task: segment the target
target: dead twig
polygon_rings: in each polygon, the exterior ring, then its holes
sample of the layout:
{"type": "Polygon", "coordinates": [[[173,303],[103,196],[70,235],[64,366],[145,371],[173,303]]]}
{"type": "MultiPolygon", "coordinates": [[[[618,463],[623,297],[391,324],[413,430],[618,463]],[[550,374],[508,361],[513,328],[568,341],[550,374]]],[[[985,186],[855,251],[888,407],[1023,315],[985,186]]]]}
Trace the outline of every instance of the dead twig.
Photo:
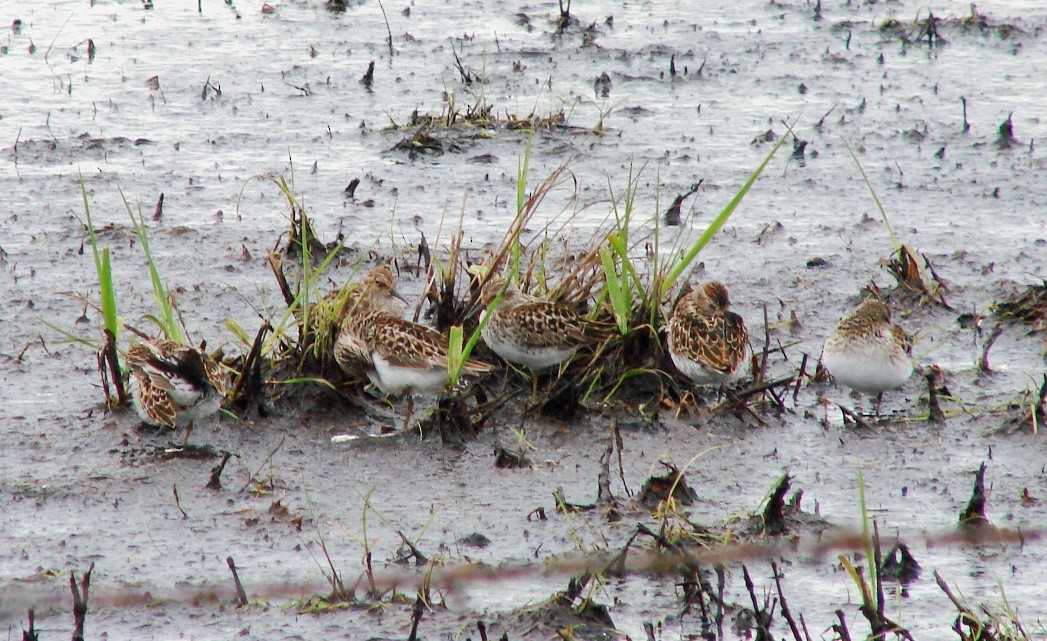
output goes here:
{"type": "Polygon", "coordinates": [[[378,4],[382,12],[385,25],[387,29],[387,40],[389,51],[391,56],[395,55],[395,51],[393,45],[393,38],[387,15],[381,0],[379,0],[378,4]]]}
{"type": "Polygon", "coordinates": [[[115,336],[110,330],[104,329],[106,341],[102,351],[99,355],[99,370],[102,376],[103,387],[106,397],[107,408],[110,402],[109,381],[111,381],[117,392],[118,403],[125,406],[127,398],[120,369],[115,336]]]}
{"type": "Polygon", "coordinates": [[[788,474],[784,474],[775,487],[762,514],[763,528],[763,534],[774,536],[786,533],[788,528],[785,519],[785,497],[791,485],[792,477],[788,474]]]}
{"type": "Polygon", "coordinates": [[[31,607],[28,611],[28,630],[23,630],[22,641],[39,641],[39,635],[35,629],[35,610],[31,607]]]}
{"type": "Polygon", "coordinates": [[[768,359],[770,344],[770,329],[767,305],[763,304],[763,313],[765,336],[764,347],[759,369],[755,382],[760,385],[764,380],[768,359]]]}
{"type": "Polygon", "coordinates": [[[92,562],[87,571],[83,576],[78,587],[74,572],[70,572],[70,577],[69,582],[73,597],[74,631],[72,635],[72,641],[84,641],[84,628],[88,606],[90,580],[95,564],[92,562]]]}
{"type": "MultiPolygon", "coordinates": [[[[273,328],[267,319],[259,329],[247,357],[244,361],[237,383],[231,395],[231,401],[236,402],[241,399],[241,396],[246,394],[247,398],[255,397],[261,408],[261,353],[265,336],[273,328]]],[[[274,264],[274,272],[282,276],[282,271],[274,264]]],[[[272,266],[274,255],[279,262],[279,256],[275,254],[270,254],[270,262],[272,266]]],[[[282,280],[281,290],[287,287],[286,280],[282,280]]],[[[285,296],[289,294],[288,290],[285,296]]]]}
{"type": "Polygon", "coordinates": [[[986,463],[982,462],[977,470],[974,487],[968,504],[964,511],[960,514],[959,521],[960,528],[978,528],[984,526],[993,526],[985,514],[987,499],[985,488],[986,463]]]}
{"type": "Polygon", "coordinates": [[[799,629],[788,607],[786,599],[781,583],[782,576],[779,570],[776,562],[772,561],[771,566],[775,581],[783,618],[786,620],[792,632],[795,641],[804,641],[800,635],[799,629]]]}
{"type": "Polygon", "coordinates": [[[997,324],[986,339],[978,365],[979,372],[988,373],[992,372],[989,362],[989,352],[995,342],[1002,334],[1005,328],[1003,324],[997,324]]]}
{"type": "Polygon", "coordinates": [[[852,410],[842,405],[835,403],[843,415],[845,420],[849,419],[854,422],[857,427],[864,429],[869,429],[870,427],[868,423],[858,414],[852,410]]]}
{"type": "Polygon", "coordinates": [[[597,504],[612,510],[617,507],[617,501],[611,492],[610,483],[610,461],[614,451],[615,443],[614,437],[611,436],[607,445],[600,458],[600,471],[598,475],[598,483],[597,504]]]}
{"type": "Polygon", "coordinates": [[[928,404],[929,408],[928,421],[940,424],[945,422],[945,416],[940,404],[938,393],[938,383],[941,377],[940,369],[936,366],[928,369],[926,377],[928,388],[928,404]]]}
{"type": "MultiPolygon", "coordinates": [[[[627,496],[632,496],[632,492],[629,489],[624,476],[623,457],[623,439],[618,424],[617,419],[612,419],[611,426],[611,431],[617,454],[619,478],[625,490],[627,496]]],[[[1047,386],[1047,381],[1044,385],[1047,386]]]]}
{"type": "Polygon", "coordinates": [[[273,272],[279,288],[287,306],[291,306],[294,303],[295,297],[287,281],[282,269],[283,259],[279,253],[275,252],[269,252],[268,261],[273,272]]]}
{"type": "Polygon", "coordinates": [[[212,469],[208,482],[205,487],[209,489],[217,491],[221,489],[221,484],[220,477],[227,463],[233,455],[227,451],[223,453],[223,457],[220,463],[212,469]]]}
{"type": "Polygon", "coordinates": [[[424,612],[424,602],[420,591],[416,598],[412,611],[412,624],[409,636],[407,641],[417,641],[417,631],[424,612]]]}
{"type": "Polygon", "coordinates": [[[842,641],[852,641],[847,627],[845,615],[842,609],[838,609],[835,613],[839,621],[839,624],[835,624],[831,627],[839,636],[842,641]]]}
{"type": "Polygon", "coordinates": [[[744,565],[742,566],[744,582],[751,599],[753,610],[753,617],[757,627],[756,641],[770,641],[772,638],[769,631],[769,626],[771,619],[771,612],[768,608],[768,604],[765,602],[764,607],[760,607],[755,591],[754,584],[748,572],[747,567],[744,565]]]}
{"type": "Polygon", "coordinates": [[[181,507],[180,503],[180,499],[176,483],[172,487],[176,507],[182,515],[183,519],[188,519],[188,516],[185,510],[181,507]]]}
{"type": "Polygon", "coordinates": [[[240,580],[236,566],[233,558],[230,555],[226,560],[228,566],[232,574],[237,595],[240,606],[247,606],[249,603],[246,593],[240,580]]]}

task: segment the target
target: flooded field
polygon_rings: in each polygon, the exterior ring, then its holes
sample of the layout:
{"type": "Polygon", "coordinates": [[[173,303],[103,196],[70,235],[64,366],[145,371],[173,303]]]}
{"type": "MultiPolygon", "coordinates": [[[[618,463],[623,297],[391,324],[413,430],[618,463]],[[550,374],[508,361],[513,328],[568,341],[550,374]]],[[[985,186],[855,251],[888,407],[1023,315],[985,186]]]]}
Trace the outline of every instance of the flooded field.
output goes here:
{"type": "MultiPolygon", "coordinates": [[[[841,638],[839,609],[854,639],[869,634],[857,586],[838,555],[865,566],[853,543],[831,537],[862,530],[860,488],[887,550],[901,536],[924,571],[903,589],[889,582],[884,614],[919,639],[952,637],[957,608],[935,582],[935,570],[980,618],[1012,607],[1028,638],[1046,638],[1047,447],[1041,425],[1018,419],[1036,404],[1047,367],[1044,324],[1003,322],[991,308],[1047,279],[1047,44],[1047,10],[1036,2],[949,3],[933,7],[913,2],[744,2],[720,8],[673,2],[499,4],[494,2],[200,2],[64,1],[2,6],[8,30],[0,44],[0,185],[5,195],[0,227],[0,506],[0,618],[15,638],[33,607],[41,639],[63,637],[74,625],[68,573],[92,571],[85,637],[121,639],[510,638],[760,638],[752,602],[779,598],[769,560],[776,561],[788,607],[814,638],[841,638]],[[154,261],[176,298],[190,336],[235,358],[251,348],[229,329],[230,320],[250,336],[287,310],[267,258],[288,232],[289,203],[274,181],[284,179],[325,243],[343,237],[347,250],[324,277],[329,290],[379,258],[400,257],[402,288],[414,308],[425,285],[412,271],[420,242],[442,258],[461,218],[463,256],[476,262],[499,242],[516,215],[520,164],[528,157],[527,194],[563,165],[568,173],[546,196],[521,239],[534,250],[546,236],[569,253],[586,247],[633,194],[633,239],[651,235],[675,197],[701,185],[683,204],[680,226],[657,226],[663,248],[692,245],[783,135],[787,140],[725,226],[701,252],[690,281],[724,281],[758,351],[769,336],[768,380],[796,375],[806,354],[811,374],[825,338],[871,283],[891,295],[896,280],[883,266],[895,249],[868,187],[881,201],[898,240],[925,256],[943,285],[946,305],[896,302],[896,320],[917,338],[913,357],[924,369],[883,400],[886,419],[863,429],[843,421],[839,406],[868,409],[869,400],[807,377],[783,394],[783,408],[697,415],[630,401],[591,402],[572,422],[540,417],[520,395],[495,412],[480,433],[460,447],[411,437],[341,439],[401,424],[405,403],[367,400],[365,412],[318,385],[269,381],[268,415],[249,408],[196,425],[191,442],[231,453],[218,490],[206,487],[220,459],[169,456],[165,446],[182,436],[143,428],[132,410],[106,411],[95,351],[58,330],[102,341],[98,280],[87,235],[82,183],[101,245],[110,249],[121,319],[148,332],[156,309],[147,265],[123,199],[145,215],[154,261]],[[683,564],[671,573],[604,571],[630,540],[632,560],[666,548],[637,527],[685,534],[702,570],[683,564]],[[786,473],[808,519],[783,537],[747,536],[747,522],[786,473]],[[665,462],[683,468],[696,500],[673,513],[653,512],[634,497],[665,462]],[[988,519],[1011,537],[965,545],[951,536],[984,462],[988,519]],[[942,371],[944,422],[929,422],[926,377],[933,365],[942,371]],[[597,573],[568,606],[545,603],[587,567],[597,573]],[[732,548],[721,558],[701,557],[724,541],[781,545],[768,555],[732,548]],[[330,606],[332,566],[360,601],[348,607],[330,606]],[[525,452],[530,466],[496,467],[496,447],[525,452]],[[418,581],[433,568],[432,601],[415,614],[418,581]],[[234,559],[250,605],[238,608],[228,558],[234,559]],[[724,562],[718,600],[694,586],[698,575],[717,592],[716,560],[724,562]],[[622,437],[608,465],[603,461],[614,424],[622,437]],[[560,511],[555,494],[595,510],[560,511]],[[616,509],[598,490],[604,469],[616,509]],[[368,564],[381,596],[368,595],[368,564]],[[720,630],[702,626],[722,611],[720,630]]],[[[480,383],[491,398],[522,382],[501,368],[480,383]]],[[[797,640],[776,602],[769,635],[797,640]]],[[[435,399],[419,395],[416,412],[424,418],[435,399]]]]}

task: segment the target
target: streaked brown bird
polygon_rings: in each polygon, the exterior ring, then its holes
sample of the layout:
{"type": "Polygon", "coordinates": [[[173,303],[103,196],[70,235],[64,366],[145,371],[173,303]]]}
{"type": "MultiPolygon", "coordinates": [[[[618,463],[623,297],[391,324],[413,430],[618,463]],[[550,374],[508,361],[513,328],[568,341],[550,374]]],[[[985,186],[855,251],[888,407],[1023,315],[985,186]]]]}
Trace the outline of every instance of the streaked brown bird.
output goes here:
{"type": "Polygon", "coordinates": [[[480,300],[487,308],[484,313],[485,322],[481,334],[486,344],[497,354],[511,363],[538,371],[560,364],[570,358],[581,346],[605,340],[614,330],[614,325],[589,319],[570,306],[533,296],[520,291],[516,284],[493,278],[485,285],[480,300]],[[503,289],[502,297],[492,311],[491,305],[503,289]]]}
{"type": "Polygon", "coordinates": [[[183,445],[187,443],[195,421],[208,417],[218,411],[226,393],[226,377],[221,365],[200,349],[165,339],[152,339],[138,341],[128,352],[127,363],[130,371],[129,389],[134,407],[141,420],[149,425],[172,428],[187,427],[183,445]]]}
{"type": "Polygon", "coordinates": [[[691,290],[678,301],[668,322],[667,344],[670,357],[679,371],[699,385],[715,385],[733,382],[746,375],[750,352],[748,333],[742,318],[728,309],[730,303],[727,289],[721,282],[711,281],[691,290]]]}

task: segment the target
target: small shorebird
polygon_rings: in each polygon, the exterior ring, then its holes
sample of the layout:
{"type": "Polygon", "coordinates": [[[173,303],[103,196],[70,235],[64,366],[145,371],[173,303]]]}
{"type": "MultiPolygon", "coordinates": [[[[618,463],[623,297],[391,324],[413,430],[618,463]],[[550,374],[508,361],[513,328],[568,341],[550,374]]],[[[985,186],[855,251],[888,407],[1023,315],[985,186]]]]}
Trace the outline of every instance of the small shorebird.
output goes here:
{"type": "Polygon", "coordinates": [[[143,422],[153,426],[173,428],[187,427],[183,445],[187,444],[195,421],[212,415],[219,409],[226,391],[226,378],[220,365],[200,349],[165,339],[153,339],[137,342],[128,352],[127,363],[130,370],[129,389],[136,412],[143,422]]]}
{"type": "Polygon", "coordinates": [[[729,300],[727,289],[720,282],[712,281],[691,290],[678,301],[668,322],[667,344],[670,357],[678,370],[699,385],[718,385],[737,381],[745,375],[750,353],[748,333],[743,320],[740,316],[728,310],[729,300]]]}
{"type": "Polygon", "coordinates": [[[891,323],[889,309],[883,302],[870,298],[865,300],[853,311],[841,320],[823,346],[822,364],[837,381],[859,392],[876,395],[876,411],[878,415],[883,391],[897,388],[909,379],[913,371],[911,355],[912,338],[900,327],[891,323]]]}
{"type": "Polygon", "coordinates": [[[394,316],[401,316],[408,305],[395,288],[395,278],[389,266],[381,265],[370,270],[348,294],[337,322],[338,332],[333,348],[333,356],[341,368],[352,377],[374,370],[367,341],[361,330],[363,325],[362,321],[366,314],[374,308],[394,316]]]}
{"type": "Polygon", "coordinates": [[[490,349],[508,362],[528,368],[532,373],[561,364],[569,359],[581,346],[606,339],[614,329],[610,324],[589,319],[569,306],[523,293],[514,283],[506,284],[502,279],[491,279],[481,291],[481,301],[486,307],[481,322],[486,321],[480,334],[490,349]],[[500,291],[504,293],[492,311],[491,306],[500,291]]]}
{"type": "MultiPolygon", "coordinates": [[[[448,342],[446,337],[434,330],[402,318],[384,306],[389,301],[383,301],[385,282],[376,281],[365,284],[356,310],[345,318],[343,324],[352,323],[361,342],[362,349],[356,349],[353,353],[364,365],[368,377],[384,394],[396,396],[407,394],[408,404],[403,430],[407,429],[413,413],[413,391],[437,393],[448,385],[448,342]]],[[[462,373],[468,375],[479,375],[492,370],[490,365],[470,358],[463,364],[462,373]]]]}

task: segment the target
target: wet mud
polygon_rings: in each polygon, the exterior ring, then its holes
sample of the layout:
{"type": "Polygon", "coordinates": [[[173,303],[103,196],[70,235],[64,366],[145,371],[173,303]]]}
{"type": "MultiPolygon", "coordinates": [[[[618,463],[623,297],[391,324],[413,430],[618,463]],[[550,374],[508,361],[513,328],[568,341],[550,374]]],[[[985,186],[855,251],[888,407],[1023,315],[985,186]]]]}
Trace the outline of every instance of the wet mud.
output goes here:
{"type": "MultiPolygon", "coordinates": [[[[781,602],[813,637],[855,638],[897,623],[918,638],[947,638],[965,606],[983,620],[1010,603],[1030,638],[1043,638],[1047,451],[1044,446],[1044,280],[1047,276],[1047,162],[1043,153],[1047,14],[1036,2],[952,4],[932,14],[916,3],[745,3],[718,8],[665,4],[448,4],[296,1],[252,4],[59,1],[4,9],[10,28],[0,44],[0,182],[5,195],[0,237],[0,505],[0,616],[13,636],[35,624],[43,639],[74,631],[71,572],[87,604],[84,638],[569,638],[794,638],[781,602]],[[245,358],[257,330],[287,310],[267,256],[287,240],[289,206],[273,179],[284,178],[324,243],[345,242],[322,285],[330,290],[381,258],[398,257],[402,287],[413,304],[423,295],[418,249],[445,258],[459,218],[463,261],[495,247],[516,215],[520,163],[529,158],[527,193],[563,166],[565,179],[546,195],[522,240],[549,238],[568,256],[603,232],[626,191],[634,191],[634,239],[658,230],[661,247],[689,247],[783,136],[786,142],[721,232],[701,251],[690,281],[724,281],[759,350],[767,343],[766,380],[806,375],[776,392],[776,402],[711,412],[646,402],[643,388],[602,403],[586,398],[570,421],[541,414],[528,404],[529,383],[502,369],[479,383],[490,401],[515,391],[473,434],[376,437],[404,420],[404,403],[346,397],[321,385],[264,379],[265,401],[196,425],[189,454],[172,447],[182,434],[145,429],[131,410],[106,411],[95,351],[61,332],[103,341],[97,277],[87,236],[81,177],[101,245],[110,249],[121,319],[147,331],[155,308],[148,268],[123,201],[144,215],[155,262],[176,298],[191,340],[245,358]],[[815,375],[822,341],[869,287],[883,293],[915,340],[920,372],[883,400],[884,419],[856,427],[839,406],[864,419],[871,402],[815,375]],[[881,538],[886,595],[882,616],[865,614],[848,562],[868,574],[860,494],[881,538]],[[853,149],[907,254],[899,255],[847,146],[853,149]],[[978,512],[995,529],[957,534],[957,524],[978,512]],[[898,287],[911,262],[933,279],[898,287]]],[[[429,419],[437,399],[419,396],[415,413],[429,419]]],[[[699,408],[721,400],[698,390],[699,408]]]]}

